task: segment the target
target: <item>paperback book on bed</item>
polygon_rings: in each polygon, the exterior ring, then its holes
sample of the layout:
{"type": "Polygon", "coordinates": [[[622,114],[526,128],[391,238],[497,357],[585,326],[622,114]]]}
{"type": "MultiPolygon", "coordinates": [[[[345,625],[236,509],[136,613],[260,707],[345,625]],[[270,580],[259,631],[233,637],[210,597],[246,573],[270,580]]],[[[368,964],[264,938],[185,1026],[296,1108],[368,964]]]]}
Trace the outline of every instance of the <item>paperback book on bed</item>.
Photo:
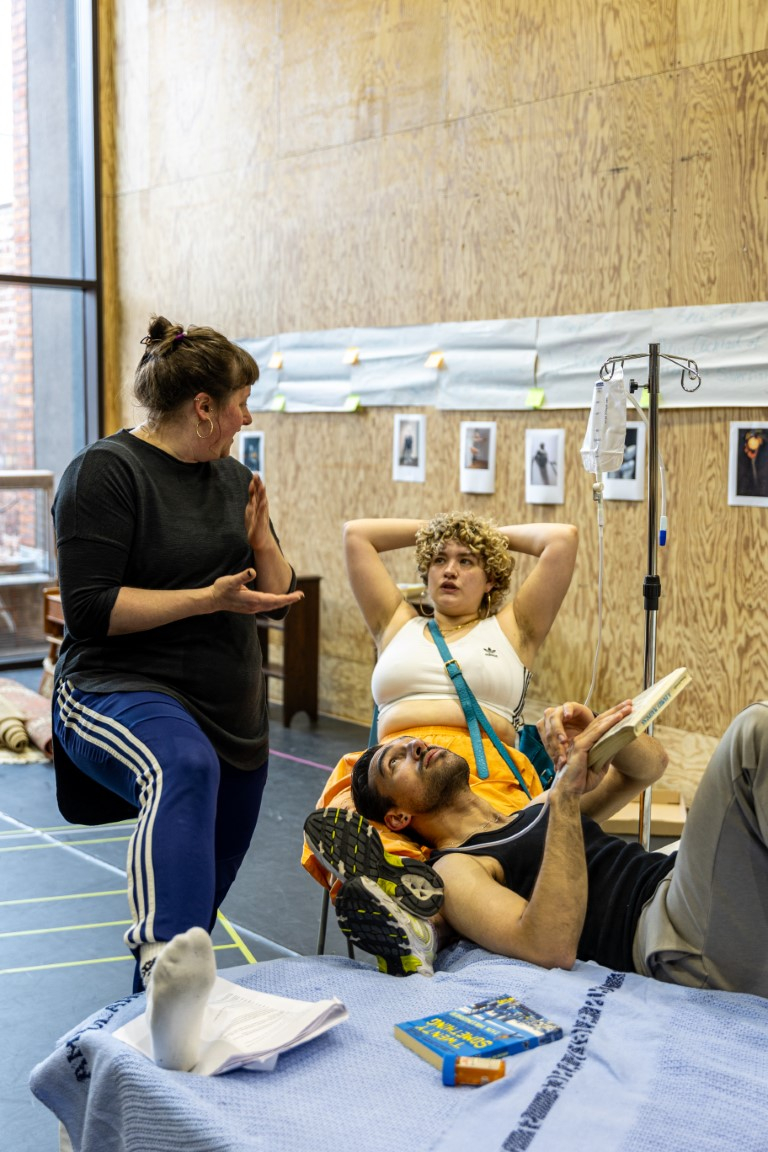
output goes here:
{"type": "Polygon", "coordinates": [[[598,768],[611,759],[618,751],[644,731],[679,693],[691,682],[691,677],[686,667],[679,667],[634,697],[632,702],[633,708],[629,715],[611,729],[594,744],[588,755],[589,766],[598,768]]]}
{"type": "MultiPolygon", "coordinates": [[[[217,1075],[241,1068],[252,1071],[273,1071],[280,1054],[315,1038],[348,1018],[348,1012],[343,1003],[336,998],[314,1002],[282,997],[247,988],[217,976],[206,1007],[202,1028],[200,1059],[191,1071],[200,1075],[217,1075]]],[[[114,1036],[152,1059],[152,1042],[145,1012],[115,1031],[114,1036]]]]}
{"type": "Polygon", "coordinates": [[[446,1056],[504,1057],[562,1038],[563,1032],[561,1026],[545,1018],[512,996],[503,996],[397,1024],[394,1028],[395,1038],[440,1070],[446,1056]]]}

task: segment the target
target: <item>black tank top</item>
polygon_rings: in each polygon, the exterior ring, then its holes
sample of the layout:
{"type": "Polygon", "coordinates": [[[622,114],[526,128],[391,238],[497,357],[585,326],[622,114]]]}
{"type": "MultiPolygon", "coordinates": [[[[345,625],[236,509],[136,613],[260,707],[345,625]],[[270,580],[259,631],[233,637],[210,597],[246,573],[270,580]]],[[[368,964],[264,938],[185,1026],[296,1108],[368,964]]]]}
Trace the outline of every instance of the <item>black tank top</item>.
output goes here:
{"type": "MultiPolygon", "coordinates": [[[[676,854],[667,855],[646,851],[638,842],[628,843],[620,838],[604,833],[597,823],[582,815],[582,822],[588,877],[588,895],[585,921],[577,951],[579,960],[590,960],[619,971],[633,971],[632,950],[634,934],[642,907],[651,896],[660,880],[672,869],[676,854]]],[[[540,805],[531,805],[515,815],[508,825],[491,833],[478,833],[468,839],[461,849],[474,848],[473,855],[492,857],[500,863],[505,876],[505,886],[529,901],[541,865],[549,815],[548,806],[541,818],[525,835],[507,844],[498,843],[510,835],[530,826],[541,811],[540,805]]],[[[448,850],[432,852],[431,861],[457,850],[448,850]]]]}

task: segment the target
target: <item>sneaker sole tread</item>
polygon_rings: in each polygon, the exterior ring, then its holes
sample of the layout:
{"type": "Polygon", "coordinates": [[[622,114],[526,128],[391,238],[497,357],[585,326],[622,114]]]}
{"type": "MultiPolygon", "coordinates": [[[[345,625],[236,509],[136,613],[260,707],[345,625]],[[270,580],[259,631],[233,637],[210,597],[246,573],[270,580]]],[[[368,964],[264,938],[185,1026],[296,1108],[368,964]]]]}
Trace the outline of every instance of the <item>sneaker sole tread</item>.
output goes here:
{"type": "Polygon", "coordinates": [[[387,853],[377,831],[360,814],[344,809],[325,808],[311,813],[305,822],[304,831],[310,849],[335,876],[344,882],[358,876],[367,876],[393,897],[410,913],[424,919],[433,916],[443,904],[443,881],[428,863],[387,853]]]}

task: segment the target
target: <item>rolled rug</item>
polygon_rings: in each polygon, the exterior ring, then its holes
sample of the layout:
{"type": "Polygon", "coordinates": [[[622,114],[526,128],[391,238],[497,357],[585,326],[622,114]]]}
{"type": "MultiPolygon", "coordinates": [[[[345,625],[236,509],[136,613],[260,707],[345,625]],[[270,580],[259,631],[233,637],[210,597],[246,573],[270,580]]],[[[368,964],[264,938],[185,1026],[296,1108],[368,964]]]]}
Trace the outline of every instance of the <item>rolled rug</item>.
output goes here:
{"type": "Polygon", "coordinates": [[[52,759],[52,728],[50,715],[39,717],[26,717],[23,722],[30,742],[34,745],[50,759],[52,759]]]}
{"type": "Polygon", "coordinates": [[[0,743],[15,753],[25,752],[29,746],[29,737],[19,713],[4,696],[0,696],[0,743]]]}

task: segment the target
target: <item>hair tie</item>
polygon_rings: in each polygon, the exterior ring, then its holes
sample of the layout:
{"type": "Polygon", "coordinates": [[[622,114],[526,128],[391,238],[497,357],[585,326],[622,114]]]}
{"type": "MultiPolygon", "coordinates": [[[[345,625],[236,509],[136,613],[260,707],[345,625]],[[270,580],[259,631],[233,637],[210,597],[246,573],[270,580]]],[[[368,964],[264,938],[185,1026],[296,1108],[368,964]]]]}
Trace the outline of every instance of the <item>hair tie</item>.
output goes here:
{"type": "Polygon", "coordinates": [[[182,332],[174,336],[174,341],[178,341],[183,339],[187,334],[184,330],[182,332]]]}

